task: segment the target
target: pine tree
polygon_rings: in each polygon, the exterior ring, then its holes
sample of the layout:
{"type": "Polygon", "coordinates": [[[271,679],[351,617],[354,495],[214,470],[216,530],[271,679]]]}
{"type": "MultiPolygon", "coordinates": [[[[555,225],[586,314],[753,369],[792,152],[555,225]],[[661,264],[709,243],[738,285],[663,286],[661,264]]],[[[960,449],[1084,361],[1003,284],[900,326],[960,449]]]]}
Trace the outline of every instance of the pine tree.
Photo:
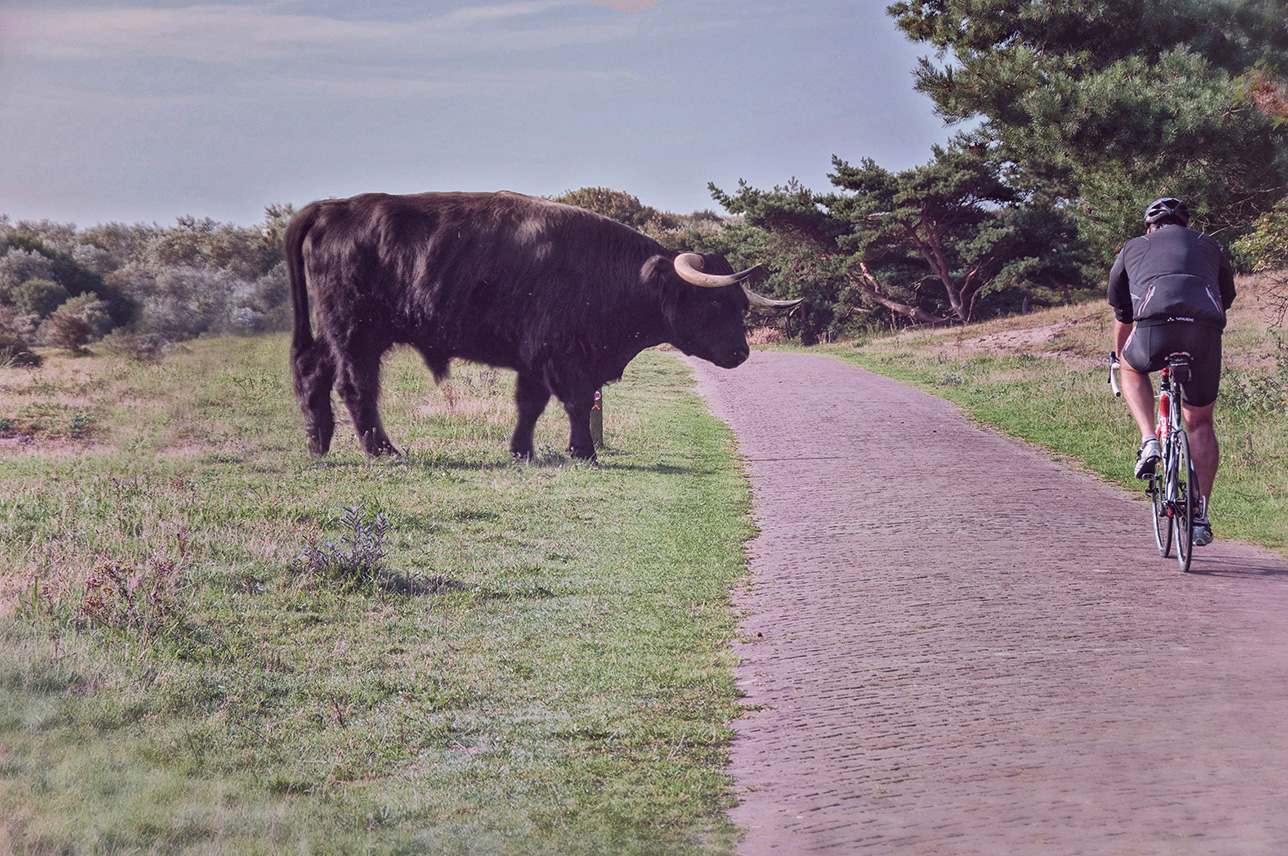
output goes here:
{"type": "Polygon", "coordinates": [[[769,246],[775,268],[790,268],[814,314],[829,308],[839,318],[847,306],[871,304],[917,323],[968,323],[984,314],[1062,298],[1082,282],[1078,260],[1083,253],[1068,217],[1039,199],[1026,197],[1002,180],[987,152],[961,146],[935,147],[932,161],[894,174],[866,158],[856,167],[834,157],[832,182],[839,192],[818,195],[796,184],[765,193],[742,184],[734,197],[713,189],[721,204],[776,237],[769,246]]]}
{"type": "Polygon", "coordinates": [[[947,122],[974,123],[962,135],[973,144],[986,146],[1008,167],[1011,183],[1020,188],[1041,189],[1068,203],[1084,232],[1104,257],[1124,238],[1140,231],[1140,214],[1151,199],[1165,194],[1185,198],[1199,214],[1198,224],[1230,240],[1283,195],[1288,174],[1288,125],[1276,122],[1249,93],[1249,71],[1261,68],[1258,84],[1278,85],[1272,70],[1277,62],[1288,66],[1288,20],[1282,0],[1098,0],[904,0],[887,10],[910,38],[933,45],[937,56],[921,59],[916,87],[930,96],[947,122]]]}

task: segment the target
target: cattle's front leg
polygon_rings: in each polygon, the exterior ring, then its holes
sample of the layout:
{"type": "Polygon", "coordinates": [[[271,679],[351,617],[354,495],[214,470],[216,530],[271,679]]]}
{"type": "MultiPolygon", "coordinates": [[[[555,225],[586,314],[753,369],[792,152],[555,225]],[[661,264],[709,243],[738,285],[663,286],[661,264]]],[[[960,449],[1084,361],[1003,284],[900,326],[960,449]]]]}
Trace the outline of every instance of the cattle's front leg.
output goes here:
{"type": "Polygon", "coordinates": [[[516,427],[512,436],[510,447],[512,455],[517,459],[531,460],[534,456],[534,433],[535,425],[548,403],[551,393],[541,381],[531,375],[520,373],[517,378],[515,398],[518,415],[516,427]]]}
{"type": "Polygon", "coordinates": [[[596,461],[597,457],[590,428],[590,417],[594,397],[593,392],[571,394],[561,400],[570,422],[569,452],[573,458],[596,461]]]}

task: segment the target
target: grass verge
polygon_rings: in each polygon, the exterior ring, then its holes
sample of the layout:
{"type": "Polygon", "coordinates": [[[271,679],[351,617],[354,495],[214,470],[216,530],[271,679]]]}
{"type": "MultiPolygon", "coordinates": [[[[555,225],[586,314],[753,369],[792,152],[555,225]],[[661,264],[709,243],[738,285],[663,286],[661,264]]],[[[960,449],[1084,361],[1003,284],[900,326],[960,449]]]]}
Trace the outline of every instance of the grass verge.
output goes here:
{"type": "Polygon", "coordinates": [[[0,370],[0,853],[158,853],[722,853],[737,839],[723,812],[734,800],[726,766],[737,697],[728,642],[735,626],[726,595],[743,573],[749,499],[726,428],[706,413],[683,364],[667,355],[646,352],[606,394],[605,449],[598,469],[565,459],[566,419],[553,410],[539,425],[537,463],[516,466],[505,453],[513,416],[508,375],[465,365],[440,389],[406,352],[386,362],[383,412],[403,460],[368,462],[344,425],[331,457],[310,460],[287,377],[285,338],[199,340],[159,364],[52,356],[39,371],[0,370]]]}
{"type": "MultiPolygon", "coordinates": [[[[854,345],[825,345],[825,350],[843,360],[908,383],[956,403],[978,421],[1036,444],[1144,497],[1131,472],[1138,435],[1122,401],[1113,397],[1106,380],[1112,316],[1107,306],[1090,304],[1061,308],[969,327],[911,332],[854,345]]],[[[1218,537],[1255,542],[1288,556],[1288,396],[1288,348],[1283,331],[1271,330],[1272,303],[1266,279],[1242,278],[1224,337],[1224,370],[1215,421],[1223,458],[1212,498],[1212,519],[1218,537]]]]}

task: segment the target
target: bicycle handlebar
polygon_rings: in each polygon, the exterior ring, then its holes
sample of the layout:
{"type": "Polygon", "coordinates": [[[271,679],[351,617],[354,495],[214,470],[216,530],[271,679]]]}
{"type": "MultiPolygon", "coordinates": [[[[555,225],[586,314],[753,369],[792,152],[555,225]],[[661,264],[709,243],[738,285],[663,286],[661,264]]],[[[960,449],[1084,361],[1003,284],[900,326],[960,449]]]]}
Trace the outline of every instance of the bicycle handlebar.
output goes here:
{"type": "Polygon", "coordinates": [[[1111,352],[1109,360],[1109,372],[1108,381],[1114,393],[1115,397],[1121,397],[1121,390],[1116,372],[1118,371],[1120,366],[1118,356],[1116,352],[1111,352]]]}

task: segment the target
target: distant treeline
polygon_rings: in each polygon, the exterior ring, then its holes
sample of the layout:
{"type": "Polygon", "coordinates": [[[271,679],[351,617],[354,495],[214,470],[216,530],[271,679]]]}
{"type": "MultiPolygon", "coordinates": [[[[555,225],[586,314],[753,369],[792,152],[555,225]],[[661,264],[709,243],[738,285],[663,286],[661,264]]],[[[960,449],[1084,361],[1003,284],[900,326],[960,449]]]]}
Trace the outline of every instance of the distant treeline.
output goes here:
{"type": "MultiPolygon", "coordinates": [[[[33,345],[79,351],[93,342],[143,358],[160,355],[173,344],[205,334],[252,334],[289,329],[292,309],[281,241],[294,210],[290,204],[268,206],[263,223],[248,227],[191,217],[180,218],[175,226],[107,224],[86,228],[48,221],[15,223],[0,214],[0,366],[39,364],[33,345]]],[[[708,210],[680,215],[651,208],[629,193],[603,188],[582,188],[554,198],[608,216],[650,236],[672,251],[721,252],[739,267],[765,263],[769,281],[757,287],[783,297],[807,296],[807,304],[789,317],[767,317],[755,321],[807,343],[918,323],[943,323],[953,308],[925,279],[897,300],[879,292],[873,270],[891,258],[891,240],[914,244],[893,230],[894,239],[827,246],[823,240],[827,214],[815,196],[802,188],[777,188],[777,199],[794,203],[774,216],[723,216],[708,210]]],[[[943,234],[944,245],[979,243],[978,232],[1012,230],[989,280],[978,285],[965,312],[952,319],[961,322],[1078,300],[1100,292],[1095,255],[1054,217],[1012,224],[1005,209],[976,209],[971,230],[943,234]]],[[[1241,264],[1248,270],[1282,270],[1288,266],[1288,203],[1281,203],[1263,215],[1234,247],[1241,264]]],[[[733,209],[749,210],[746,201],[756,193],[743,186],[741,200],[723,199],[733,209]]],[[[907,270],[917,273],[915,253],[904,248],[907,270]]],[[[880,227],[884,214],[863,220],[880,227]]],[[[932,192],[920,198],[942,203],[932,192]]]]}
{"type": "Polygon", "coordinates": [[[293,212],[290,206],[270,206],[264,222],[251,228],[190,217],[180,218],[175,226],[112,223],[79,230],[75,225],[45,221],[16,223],[0,215],[0,361],[12,361],[22,345],[60,346],[75,350],[115,334],[114,344],[151,350],[207,333],[257,333],[286,327],[289,314],[289,290],[280,246],[282,233],[293,212]]]}
{"type": "MultiPolygon", "coordinates": [[[[280,243],[294,210],[293,205],[268,206],[263,223],[248,227],[184,216],[174,226],[110,223],[87,228],[49,221],[14,221],[0,214],[0,365],[36,361],[31,345],[77,350],[106,338],[108,346],[134,351],[143,356],[164,350],[168,345],[206,334],[253,334],[290,328],[290,291],[280,243]]],[[[562,201],[595,210],[654,236],[676,249],[687,249],[722,231],[726,220],[709,211],[686,216],[659,212],[626,193],[586,187],[558,198],[562,201]]]]}

